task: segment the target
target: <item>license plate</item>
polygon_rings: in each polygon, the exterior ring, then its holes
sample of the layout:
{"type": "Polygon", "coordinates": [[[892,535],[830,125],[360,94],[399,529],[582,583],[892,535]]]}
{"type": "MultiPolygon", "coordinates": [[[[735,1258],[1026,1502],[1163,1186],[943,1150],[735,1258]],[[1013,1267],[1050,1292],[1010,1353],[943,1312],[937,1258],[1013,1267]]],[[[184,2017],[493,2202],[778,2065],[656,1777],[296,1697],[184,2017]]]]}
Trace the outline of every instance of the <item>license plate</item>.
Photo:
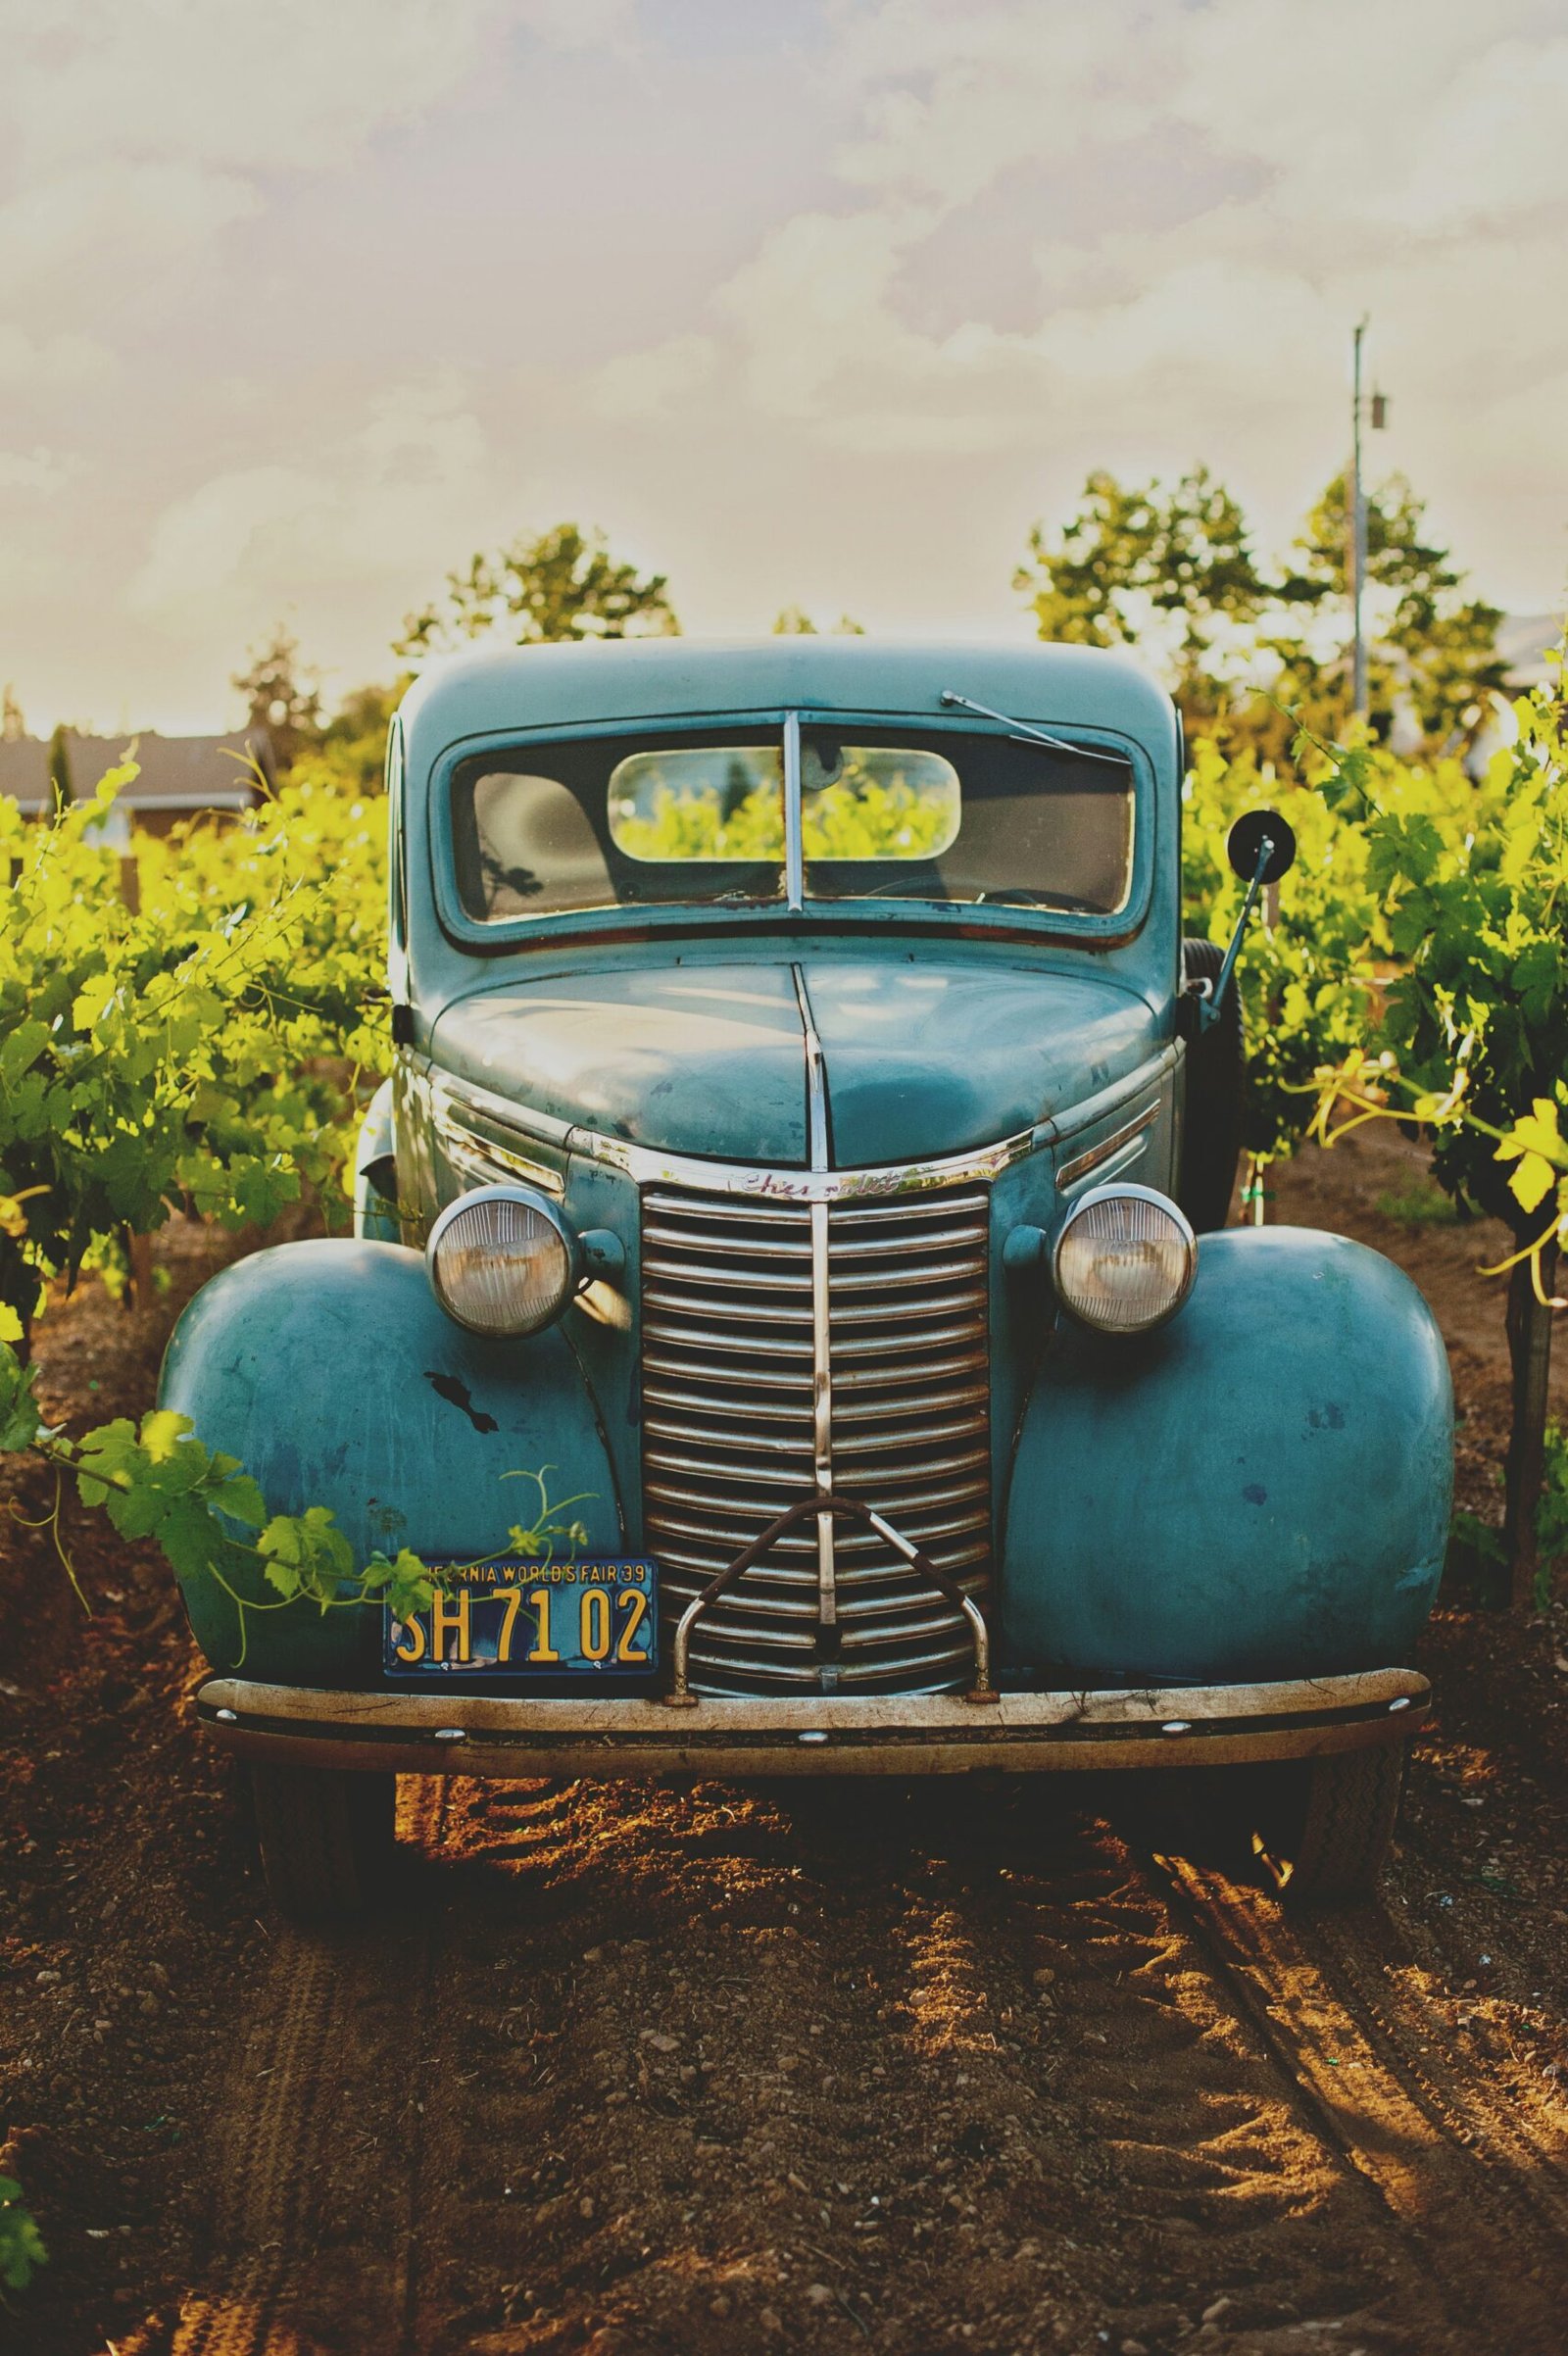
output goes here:
{"type": "Polygon", "coordinates": [[[647,1674],[657,1666],[657,1566],[652,1559],[599,1559],[544,1565],[502,1557],[477,1566],[430,1565],[448,1579],[428,1607],[398,1621],[387,1608],[384,1620],[384,1666],[390,1676],[449,1675],[555,1677],[647,1674]]]}

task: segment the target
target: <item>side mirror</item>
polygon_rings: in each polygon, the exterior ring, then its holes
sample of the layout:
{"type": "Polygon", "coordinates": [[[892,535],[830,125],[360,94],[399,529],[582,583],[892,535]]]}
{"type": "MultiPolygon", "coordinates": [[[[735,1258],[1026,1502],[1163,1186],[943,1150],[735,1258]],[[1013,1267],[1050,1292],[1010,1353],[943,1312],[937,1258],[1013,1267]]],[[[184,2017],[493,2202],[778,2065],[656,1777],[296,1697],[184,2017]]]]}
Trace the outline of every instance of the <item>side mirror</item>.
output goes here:
{"type": "Polygon", "coordinates": [[[1276,811],[1259,810],[1246,812],[1236,820],[1227,836],[1226,857],[1235,874],[1246,883],[1273,884],[1281,879],[1294,864],[1297,847],[1294,832],[1288,821],[1276,811]],[[1271,846],[1260,869],[1259,861],[1265,841],[1271,846]]]}
{"type": "Polygon", "coordinates": [[[1229,830],[1226,847],[1229,864],[1248,887],[1219,974],[1204,996],[1196,1000],[1194,1013],[1184,1015],[1178,1006],[1178,1030],[1182,1037],[1200,1037],[1219,1020],[1250,917],[1261,891],[1284,875],[1295,861],[1296,842],[1293,829],[1278,812],[1262,810],[1244,813],[1229,830]]]}

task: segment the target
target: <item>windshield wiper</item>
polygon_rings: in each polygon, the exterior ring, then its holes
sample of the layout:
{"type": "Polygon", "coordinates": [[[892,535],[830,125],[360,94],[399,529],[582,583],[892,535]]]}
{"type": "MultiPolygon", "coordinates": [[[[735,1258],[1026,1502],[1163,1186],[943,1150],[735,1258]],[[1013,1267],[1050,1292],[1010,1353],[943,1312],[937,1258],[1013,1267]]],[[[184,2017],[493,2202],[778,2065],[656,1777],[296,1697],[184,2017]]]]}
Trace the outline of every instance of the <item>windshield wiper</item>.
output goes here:
{"type": "Polygon", "coordinates": [[[943,690],[940,697],[941,706],[960,708],[993,720],[1007,728],[1015,741],[1037,743],[1081,759],[1107,762],[1125,769],[1129,764],[1123,756],[1095,751],[1053,735],[1035,726],[984,706],[953,690],[943,690]]]}

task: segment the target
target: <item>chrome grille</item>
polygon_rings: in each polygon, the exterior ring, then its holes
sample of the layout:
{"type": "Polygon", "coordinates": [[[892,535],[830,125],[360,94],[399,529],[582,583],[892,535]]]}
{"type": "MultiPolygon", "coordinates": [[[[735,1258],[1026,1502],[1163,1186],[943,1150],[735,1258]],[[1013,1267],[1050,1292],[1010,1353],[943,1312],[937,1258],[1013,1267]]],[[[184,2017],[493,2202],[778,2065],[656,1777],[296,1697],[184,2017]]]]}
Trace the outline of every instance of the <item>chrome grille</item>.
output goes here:
{"type": "MultiPolygon", "coordinates": [[[[643,1453],[646,1543],[658,1558],[668,1620],[781,1510],[813,1489],[813,1228],[809,1204],[650,1188],[643,1196],[643,1453]]],[[[826,1217],[833,1485],[872,1506],[978,1595],[989,1582],[988,1192],[975,1188],[874,1202],[832,1203],[826,1217]]],[[[965,1684],[973,1660],[966,1623],[878,1537],[840,1526],[833,1539],[844,1688],[919,1692],[965,1684]]],[[[817,1539],[808,1529],[786,1539],[696,1626],[692,1648],[693,1681],[702,1691],[740,1692],[816,1687],[817,1539]]]]}

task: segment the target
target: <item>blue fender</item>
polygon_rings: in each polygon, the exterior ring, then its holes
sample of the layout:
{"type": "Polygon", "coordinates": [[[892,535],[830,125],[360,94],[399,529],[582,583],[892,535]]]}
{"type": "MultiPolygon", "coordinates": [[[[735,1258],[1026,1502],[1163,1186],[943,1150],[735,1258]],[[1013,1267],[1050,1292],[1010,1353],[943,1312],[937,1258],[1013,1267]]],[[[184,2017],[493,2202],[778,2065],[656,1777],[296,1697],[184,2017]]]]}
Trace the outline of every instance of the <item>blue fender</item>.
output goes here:
{"type": "Polygon", "coordinates": [[[1194,1292],[1171,1324],[1138,1343],[1094,1336],[1065,1322],[1049,1350],[1021,1425],[1007,1509],[1001,1610],[1011,1659],[1102,1681],[1218,1682],[1316,1675],[1408,1662],[1440,1581],[1452,1498],[1452,1399],[1446,1349],[1417,1288],[1387,1259],[1358,1244],[1311,1230],[1283,1228],[1222,1231],[1202,1239],[1194,1292]]]}
{"type": "MultiPolygon", "coordinates": [[[[218,1275],[194,1298],[177,1324],[165,1360],[160,1402],[189,1417],[205,1445],[235,1455],[259,1483],[270,1513],[328,1505],[359,1556],[408,1546],[424,1558],[473,1558],[503,1546],[510,1527],[538,1520],[538,1488],[510,1474],[545,1472],[553,1500],[588,1492],[564,1518],[584,1521],[594,1554],[620,1550],[622,1522],[612,1469],[589,1390],[560,1328],[525,1341],[483,1342],[446,1316],[431,1293],[421,1253],[389,1243],[336,1239],[295,1243],[255,1253],[218,1275]]],[[[285,1684],[377,1683],[382,1636],[378,1611],[291,1607],[249,1615],[246,1675],[285,1684]]],[[[236,1608],[208,1578],[186,1583],[186,1604],[200,1647],[216,1668],[234,1668],[239,1640],[236,1608]]]]}

